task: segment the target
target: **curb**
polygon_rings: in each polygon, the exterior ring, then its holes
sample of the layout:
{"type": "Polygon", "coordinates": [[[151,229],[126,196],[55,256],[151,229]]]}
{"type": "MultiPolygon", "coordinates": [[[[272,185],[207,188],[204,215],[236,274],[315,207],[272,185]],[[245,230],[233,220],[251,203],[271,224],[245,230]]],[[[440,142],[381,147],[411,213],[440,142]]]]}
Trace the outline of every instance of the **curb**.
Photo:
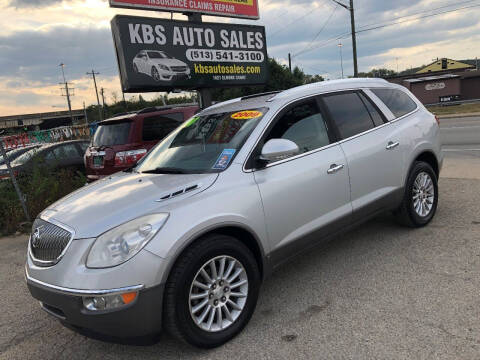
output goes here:
{"type": "Polygon", "coordinates": [[[477,117],[480,117],[480,113],[460,113],[458,114],[451,114],[441,115],[437,115],[439,119],[457,118],[477,117]]]}

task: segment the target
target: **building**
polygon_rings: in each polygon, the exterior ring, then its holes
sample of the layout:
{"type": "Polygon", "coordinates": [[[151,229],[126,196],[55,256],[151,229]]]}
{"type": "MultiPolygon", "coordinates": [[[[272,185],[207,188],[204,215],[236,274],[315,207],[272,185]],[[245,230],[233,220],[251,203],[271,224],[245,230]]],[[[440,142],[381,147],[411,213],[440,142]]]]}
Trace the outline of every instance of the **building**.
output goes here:
{"type": "Polygon", "coordinates": [[[426,66],[420,70],[415,73],[418,74],[423,74],[442,71],[460,70],[465,71],[469,69],[475,69],[475,66],[469,64],[454,60],[446,58],[438,59],[437,60],[426,66]]]}
{"type": "Polygon", "coordinates": [[[44,130],[62,126],[76,125],[85,122],[85,114],[83,109],[81,110],[72,110],[73,124],[68,111],[60,111],[43,113],[16,115],[6,116],[0,117],[0,129],[8,129],[12,131],[20,130],[25,128],[29,130],[44,130]]]}
{"type": "Polygon", "coordinates": [[[385,79],[391,82],[402,85],[409,89],[423,104],[430,104],[447,103],[452,101],[473,100],[480,100],[480,71],[473,69],[466,70],[461,68],[446,70],[448,71],[424,72],[401,76],[392,77],[385,79]]]}

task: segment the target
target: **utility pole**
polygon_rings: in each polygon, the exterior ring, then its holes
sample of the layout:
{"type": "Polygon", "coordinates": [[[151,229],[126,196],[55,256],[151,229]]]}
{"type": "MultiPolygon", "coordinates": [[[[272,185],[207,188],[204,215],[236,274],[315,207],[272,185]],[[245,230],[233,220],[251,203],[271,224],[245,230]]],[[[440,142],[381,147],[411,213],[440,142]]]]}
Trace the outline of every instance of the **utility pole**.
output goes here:
{"type": "Polygon", "coordinates": [[[67,82],[65,77],[64,68],[65,64],[62,63],[58,65],[61,67],[62,71],[63,79],[63,83],[59,83],[65,86],[65,95],[62,94],[62,96],[66,96],[67,98],[67,102],[70,116],[72,124],[73,126],[73,117],[71,105],[70,94],[70,89],[73,90],[73,88],[69,88],[68,82],[67,82]]]}
{"type": "Polygon", "coordinates": [[[86,108],[85,101],[83,102],[84,114],[85,120],[85,124],[88,125],[88,120],[86,108]]]}
{"type": "Polygon", "coordinates": [[[97,99],[98,109],[99,115],[99,119],[100,121],[103,120],[102,116],[102,112],[100,108],[100,103],[97,86],[96,79],[95,75],[99,75],[101,73],[97,72],[95,72],[92,68],[92,72],[91,73],[89,72],[85,73],[88,75],[92,75],[92,76],[94,83],[95,91],[97,99]]]}
{"type": "Polygon", "coordinates": [[[288,53],[289,69],[291,74],[292,70],[291,55],[291,53],[288,53]]]}
{"type": "Polygon", "coordinates": [[[355,24],[354,11],[353,0],[350,0],[350,6],[344,4],[336,0],[331,0],[333,1],[339,5],[346,9],[350,12],[351,22],[352,45],[353,51],[353,57],[354,73],[354,77],[358,77],[358,69],[357,56],[356,35],[355,24]]]}
{"type": "Polygon", "coordinates": [[[338,46],[340,50],[341,69],[341,76],[342,80],[344,77],[343,62],[343,58],[342,49],[343,45],[340,41],[338,45],[338,46]]]}
{"type": "Polygon", "coordinates": [[[103,117],[105,117],[105,101],[104,92],[104,88],[102,87],[100,91],[102,99],[103,109],[103,117]]]}

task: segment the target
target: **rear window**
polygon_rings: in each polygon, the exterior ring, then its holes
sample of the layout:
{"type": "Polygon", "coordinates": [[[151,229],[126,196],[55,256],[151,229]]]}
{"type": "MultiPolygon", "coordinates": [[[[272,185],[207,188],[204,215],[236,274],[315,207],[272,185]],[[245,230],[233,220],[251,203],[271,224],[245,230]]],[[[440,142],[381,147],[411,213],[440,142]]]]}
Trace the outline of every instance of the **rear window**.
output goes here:
{"type": "Polygon", "coordinates": [[[158,141],[164,138],[179,126],[181,125],[184,120],[184,117],[183,113],[173,113],[156,116],[148,117],[144,118],[142,135],[143,141],[158,141]]]}
{"type": "Polygon", "coordinates": [[[417,106],[415,102],[404,92],[400,90],[396,89],[370,89],[390,110],[395,116],[397,118],[409,113],[415,110],[417,106]]]}
{"type": "Polygon", "coordinates": [[[129,122],[116,122],[106,123],[100,124],[95,133],[92,142],[92,146],[107,146],[124,144],[128,143],[128,139],[132,122],[128,121],[129,122]]]}

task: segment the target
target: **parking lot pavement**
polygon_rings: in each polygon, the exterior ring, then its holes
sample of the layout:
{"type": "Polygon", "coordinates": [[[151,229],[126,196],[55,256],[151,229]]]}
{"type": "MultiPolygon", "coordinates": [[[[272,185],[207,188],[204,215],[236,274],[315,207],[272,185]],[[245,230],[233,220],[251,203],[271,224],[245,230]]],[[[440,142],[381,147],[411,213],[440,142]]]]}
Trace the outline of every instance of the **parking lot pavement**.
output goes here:
{"type": "Polygon", "coordinates": [[[0,359],[7,359],[178,359],[342,359],[346,358],[365,359],[480,359],[480,180],[443,178],[440,182],[440,200],[437,216],[428,227],[417,230],[407,229],[396,225],[390,216],[378,218],[335,240],[324,249],[311,251],[281,268],[264,284],[256,311],[249,325],[237,338],[222,347],[207,351],[192,348],[163,335],[157,345],[147,346],[119,345],[86,338],[65,328],[41,310],[37,302],[30,297],[22,276],[27,243],[25,236],[0,240],[0,310],[0,359]]]}

